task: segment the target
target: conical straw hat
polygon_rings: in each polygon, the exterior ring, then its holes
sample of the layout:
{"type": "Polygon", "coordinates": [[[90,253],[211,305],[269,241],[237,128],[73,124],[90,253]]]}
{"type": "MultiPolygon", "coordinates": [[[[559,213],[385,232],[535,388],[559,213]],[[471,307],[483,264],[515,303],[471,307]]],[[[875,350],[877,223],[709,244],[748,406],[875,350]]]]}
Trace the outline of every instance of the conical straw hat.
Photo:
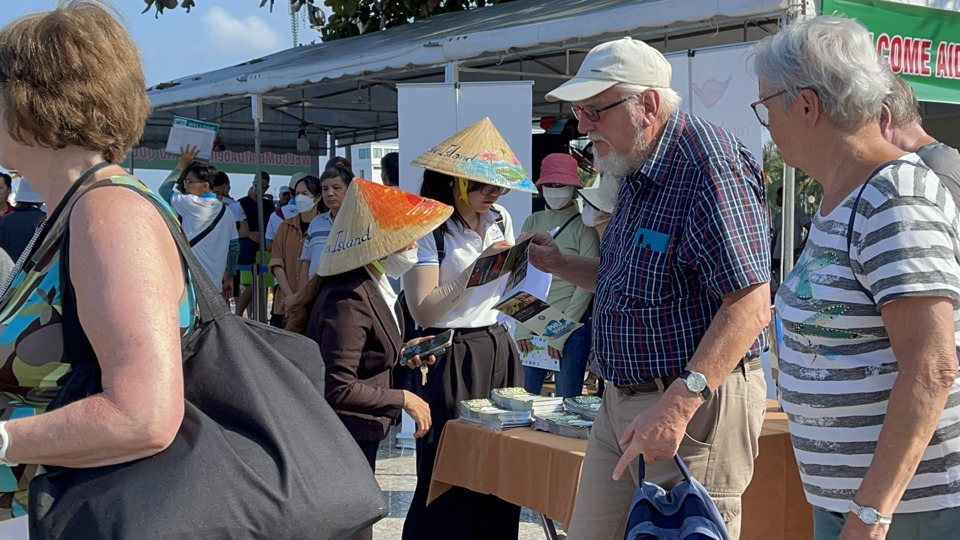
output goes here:
{"type": "Polygon", "coordinates": [[[537,189],[500,133],[489,118],[485,117],[481,120],[457,133],[414,159],[411,164],[430,170],[479,182],[532,193],[536,193],[537,189]]]}
{"type": "Polygon", "coordinates": [[[328,237],[327,242],[316,272],[320,276],[330,276],[356,269],[383,258],[422,238],[448,219],[453,214],[453,207],[397,188],[389,187],[361,178],[354,178],[350,184],[328,237]]]}

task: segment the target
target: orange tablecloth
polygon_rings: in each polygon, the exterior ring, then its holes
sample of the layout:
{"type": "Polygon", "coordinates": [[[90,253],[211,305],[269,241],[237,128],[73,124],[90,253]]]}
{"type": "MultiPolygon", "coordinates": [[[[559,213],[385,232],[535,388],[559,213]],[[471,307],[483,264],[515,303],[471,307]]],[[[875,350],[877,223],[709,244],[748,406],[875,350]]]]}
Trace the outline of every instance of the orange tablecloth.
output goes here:
{"type": "MultiPolygon", "coordinates": [[[[497,432],[474,427],[455,420],[447,423],[442,434],[428,499],[432,501],[455,484],[478,492],[495,494],[506,501],[532,509],[567,525],[572,514],[587,441],[559,436],[526,428],[497,432]]],[[[757,460],[754,478],[743,497],[744,513],[741,540],[791,540],[812,538],[812,519],[811,510],[804,497],[789,437],[785,415],[770,409],[766,416],[760,440],[760,455],[757,460]]]]}

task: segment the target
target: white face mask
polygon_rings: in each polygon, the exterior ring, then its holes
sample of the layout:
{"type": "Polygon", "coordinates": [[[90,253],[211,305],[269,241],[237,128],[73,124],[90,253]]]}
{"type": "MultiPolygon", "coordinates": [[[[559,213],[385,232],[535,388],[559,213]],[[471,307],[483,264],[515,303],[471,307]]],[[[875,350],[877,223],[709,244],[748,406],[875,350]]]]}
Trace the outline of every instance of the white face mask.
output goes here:
{"type": "Polygon", "coordinates": [[[604,223],[608,222],[610,218],[610,214],[600,211],[588,203],[584,205],[582,213],[582,220],[584,224],[591,227],[595,227],[604,223]]]}
{"type": "Polygon", "coordinates": [[[397,253],[393,253],[380,260],[381,265],[383,266],[384,272],[388,277],[396,279],[400,277],[415,266],[418,261],[418,249],[412,249],[397,253]]]}
{"type": "Polygon", "coordinates": [[[547,187],[542,188],[544,198],[548,206],[553,209],[561,209],[566,207],[571,201],[575,193],[575,189],[572,185],[559,188],[547,187]]]}
{"type": "Polygon", "coordinates": [[[295,197],[296,206],[299,212],[302,213],[308,212],[310,210],[317,204],[317,200],[310,197],[308,195],[300,194],[295,197]]]}

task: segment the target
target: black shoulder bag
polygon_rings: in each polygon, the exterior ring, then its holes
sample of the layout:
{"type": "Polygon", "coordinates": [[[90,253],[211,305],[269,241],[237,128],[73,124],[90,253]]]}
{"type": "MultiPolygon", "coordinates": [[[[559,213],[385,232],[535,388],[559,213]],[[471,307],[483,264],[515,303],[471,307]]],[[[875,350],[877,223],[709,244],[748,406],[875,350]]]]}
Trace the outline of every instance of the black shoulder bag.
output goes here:
{"type": "MultiPolygon", "coordinates": [[[[159,202],[131,186],[125,186],[146,197],[160,211],[191,272],[202,324],[182,340],[185,405],[183,423],[170,447],[151,457],[116,465],[81,469],[50,467],[31,482],[29,495],[30,539],[151,539],[345,539],[386,515],[384,498],[359,448],[323,397],[324,366],[317,344],[310,339],[233,315],[189,248],[185,237],[159,202]]],[[[99,364],[77,318],[74,291],[69,281],[68,236],[66,232],[61,257],[63,287],[63,324],[68,359],[74,370],[51,407],[61,406],[101,390],[99,364]]],[[[113,185],[108,180],[90,188],[113,185]]]]}

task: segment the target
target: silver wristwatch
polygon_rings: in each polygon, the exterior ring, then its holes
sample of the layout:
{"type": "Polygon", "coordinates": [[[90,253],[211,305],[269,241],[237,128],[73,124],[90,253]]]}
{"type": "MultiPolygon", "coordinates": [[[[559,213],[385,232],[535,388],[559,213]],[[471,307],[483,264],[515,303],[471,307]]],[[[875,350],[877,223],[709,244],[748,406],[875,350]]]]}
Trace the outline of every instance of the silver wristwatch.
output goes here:
{"type": "Polygon", "coordinates": [[[864,524],[871,525],[875,525],[879,524],[884,525],[889,525],[892,521],[892,515],[884,515],[872,507],[861,506],[851,499],[849,508],[850,512],[857,516],[864,524]]]}
{"type": "Polygon", "coordinates": [[[712,392],[708,386],[706,378],[703,374],[698,372],[685,370],[681,374],[679,378],[683,381],[689,391],[702,397],[705,401],[709,400],[712,395],[712,392]]]}

